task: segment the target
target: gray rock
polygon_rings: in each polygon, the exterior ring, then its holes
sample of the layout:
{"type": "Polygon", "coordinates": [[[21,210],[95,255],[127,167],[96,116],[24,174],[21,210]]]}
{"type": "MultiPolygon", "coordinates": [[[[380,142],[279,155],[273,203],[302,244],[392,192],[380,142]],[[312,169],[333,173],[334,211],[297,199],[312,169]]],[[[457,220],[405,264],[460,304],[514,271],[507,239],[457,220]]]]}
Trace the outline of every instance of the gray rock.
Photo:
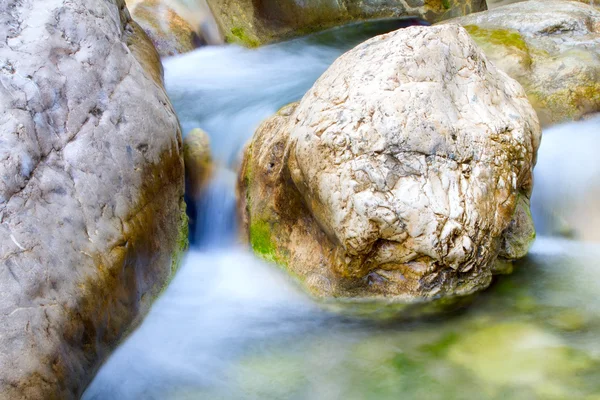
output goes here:
{"type": "Polygon", "coordinates": [[[66,1],[5,0],[0,3],[0,399],[77,398],[104,358],[136,320],[145,313],[176,267],[180,250],[186,243],[186,222],[183,203],[183,177],[182,144],[178,121],[162,86],[162,73],[158,56],[142,30],[132,22],[122,0],[66,1]]]}

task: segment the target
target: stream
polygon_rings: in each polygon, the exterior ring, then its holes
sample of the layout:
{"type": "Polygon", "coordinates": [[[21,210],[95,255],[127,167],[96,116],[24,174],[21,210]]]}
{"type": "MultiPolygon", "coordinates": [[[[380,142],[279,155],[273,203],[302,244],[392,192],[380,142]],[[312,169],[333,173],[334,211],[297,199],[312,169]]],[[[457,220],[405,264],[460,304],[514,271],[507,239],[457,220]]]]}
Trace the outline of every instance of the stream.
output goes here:
{"type": "Polygon", "coordinates": [[[580,210],[579,219],[595,220],[585,210],[594,210],[589,193],[599,184],[600,164],[594,154],[600,143],[600,117],[546,129],[540,150],[532,206],[539,236],[529,255],[518,262],[513,275],[501,277],[467,309],[433,320],[396,323],[356,320],[322,310],[275,266],[260,260],[238,244],[235,216],[235,179],[243,148],[260,122],[286,104],[299,99],[340,54],[372,36],[420,22],[413,20],[388,20],[344,27],[299,39],[251,50],[233,46],[206,47],[165,61],[166,86],[185,133],[198,126],[208,132],[217,168],[212,181],[195,208],[197,213],[191,235],[192,246],[175,278],[142,323],[107,360],[85,393],[83,399],[323,399],[600,399],[600,245],[565,238],[573,210],[580,210]],[[565,148],[576,153],[565,158],[565,148]]]}

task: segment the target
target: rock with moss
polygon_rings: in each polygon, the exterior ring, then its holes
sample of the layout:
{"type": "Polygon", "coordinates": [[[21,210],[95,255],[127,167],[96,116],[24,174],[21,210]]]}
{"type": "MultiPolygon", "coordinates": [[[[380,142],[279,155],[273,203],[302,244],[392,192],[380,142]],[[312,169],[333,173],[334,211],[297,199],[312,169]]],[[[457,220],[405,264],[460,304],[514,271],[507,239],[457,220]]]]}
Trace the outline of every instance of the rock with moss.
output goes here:
{"type": "Polygon", "coordinates": [[[211,154],[210,141],[208,134],[201,129],[197,128],[192,130],[185,136],[184,143],[184,154],[186,177],[188,194],[193,200],[198,200],[213,171],[212,156],[211,154]]]}
{"type": "Polygon", "coordinates": [[[456,23],[464,26],[492,62],[520,83],[525,89],[543,125],[579,118],[587,114],[600,111],[600,8],[577,1],[551,0],[532,0],[500,7],[484,12],[449,20],[444,23],[456,23]]]}
{"type": "Polygon", "coordinates": [[[209,5],[221,30],[227,41],[254,47],[267,43],[318,31],[351,22],[377,18],[389,18],[412,17],[420,18],[429,22],[435,22],[487,9],[485,0],[426,0],[422,1],[402,0],[381,1],[377,0],[353,1],[348,0],[340,1],[310,1],[284,0],[280,1],[266,0],[208,0],[209,5]]]}
{"type": "Polygon", "coordinates": [[[178,14],[174,8],[167,2],[163,0],[145,0],[139,1],[133,0],[129,0],[128,3],[133,18],[144,30],[156,48],[161,57],[166,57],[188,52],[200,46],[203,42],[201,38],[192,25],[178,14]]]}
{"type": "Polygon", "coordinates": [[[248,240],[257,253],[280,264],[301,281],[311,294],[326,300],[385,303],[397,305],[439,301],[448,304],[488,287],[497,260],[508,262],[525,254],[534,235],[528,201],[532,187],[532,171],[540,136],[539,122],[521,86],[489,62],[464,29],[452,24],[436,27],[411,27],[371,39],[340,57],[297,104],[286,107],[261,125],[246,151],[239,182],[240,206],[248,240]]]}
{"type": "Polygon", "coordinates": [[[162,85],[162,73],[159,56],[141,28],[131,19],[123,0],[72,1],[63,0],[43,2],[9,0],[0,2],[0,42],[8,45],[0,45],[0,160],[0,261],[0,399],[78,398],[98,367],[122,337],[147,310],[177,266],[176,261],[186,245],[182,145],[179,124],[162,85]]]}
{"type": "MultiPolygon", "coordinates": [[[[524,1],[529,1],[527,0],[487,0],[487,5],[489,9],[491,9],[507,5],[509,4],[516,3],[524,1]]],[[[578,1],[586,4],[597,5],[599,3],[595,0],[570,0],[573,1],[578,1]]]]}

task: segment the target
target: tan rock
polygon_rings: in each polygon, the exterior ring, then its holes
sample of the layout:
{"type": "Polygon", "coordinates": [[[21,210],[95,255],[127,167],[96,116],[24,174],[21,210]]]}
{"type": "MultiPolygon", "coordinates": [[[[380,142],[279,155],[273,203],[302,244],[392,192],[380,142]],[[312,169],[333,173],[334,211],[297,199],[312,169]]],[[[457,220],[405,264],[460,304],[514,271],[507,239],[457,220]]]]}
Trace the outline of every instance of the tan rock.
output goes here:
{"type": "Polygon", "coordinates": [[[213,169],[210,145],[210,139],[207,133],[200,129],[196,128],[189,132],[184,139],[184,155],[186,176],[186,180],[188,184],[188,193],[192,198],[197,200],[200,196],[203,189],[208,181],[213,169]]]}
{"type": "Polygon", "coordinates": [[[540,137],[539,122],[520,85],[495,67],[469,37],[465,30],[453,24],[436,27],[411,27],[371,39],[340,57],[297,104],[285,108],[258,129],[246,152],[239,183],[240,207],[248,239],[255,252],[280,264],[299,279],[312,294],[322,298],[384,299],[388,302],[412,302],[468,295],[489,286],[496,261],[504,263],[524,255],[533,237],[528,201],[532,186],[532,170],[540,137]]]}
{"type": "Polygon", "coordinates": [[[553,0],[531,0],[501,7],[495,9],[450,20],[444,23],[457,23],[464,26],[494,64],[522,84],[535,108],[543,125],[580,118],[586,114],[600,111],[600,8],[577,1],[553,0]]]}
{"type": "Polygon", "coordinates": [[[178,14],[168,1],[158,0],[151,0],[133,1],[129,0],[128,4],[131,10],[131,14],[134,19],[144,30],[156,48],[161,57],[171,56],[188,52],[199,46],[203,41],[192,25],[178,14]]]}
{"type": "Polygon", "coordinates": [[[283,0],[278,1],[266,0],[207,0],[219,27],[226,40],[252,47],[329,28],[351,22],[376,18],[418,17],[431,23],[487,9],[485,0],[392,0],[388,1],[370,0],[357,1],[351,0],[333,0],[311,1],[283,0]]]}

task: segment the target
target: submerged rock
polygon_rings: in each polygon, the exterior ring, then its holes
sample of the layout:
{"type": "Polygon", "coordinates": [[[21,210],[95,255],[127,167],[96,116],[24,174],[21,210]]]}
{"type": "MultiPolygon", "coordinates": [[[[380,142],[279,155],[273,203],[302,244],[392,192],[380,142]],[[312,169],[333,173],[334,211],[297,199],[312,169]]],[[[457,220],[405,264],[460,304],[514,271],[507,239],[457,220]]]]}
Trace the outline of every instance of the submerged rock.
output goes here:
{"type": "Polygon", "coordinates": [[[532,170],[540,137],[539,122],[520,85],[490,63],[464,30],[454,24],[436,27],[412,27],[373,38],[340,57],[297,104],[286,107],[261,125],[246,151],[239,182],[240,208],[249,241],[255,252],[286,267],[313,295],[323,298],[381,299],[400,304],[466,296],[489,286],[495,264],[524,256],[534,235],[528,206],[532,185],[532,170]]]}
{"type": "Polygon", "coordinates": [[[308,1],[286,0],[279,1],[267,0],[207,0],[218,24],[227,41],[239,43],[252,47],[267,43],[322,30],[350,22],[378,18],[416,17],[431,22],[435,22],[487,9],[485,0],[446,0],[408,1],[395,0],[383,1],[375,0],[353,1],[308,1]]]}
{"type": "Polygon", "coordinates": [[[189,22],[182,18],[167,2],[160,0],[149,0],[135,1],[129,0],[128,4],[131,10],[131,14],[134,19],[144,30],[156,48],[161,57],[171,56],[188,52],[200,46],[204,42],[189,22]]]}
{"type": "Polygon", "coordinates": [[[179,124],[163,88],[159,56],[139,26],[132,21],[122,0],[75,1],[34,1],[8,0],[0,3],[0,237],[0,399],[78,398],[98,367],[126,330],[148,310],[151,302],[168,281],[187,242],[182,151],[179,124]]]}
{"type": "Polygon", "coordinates": [[[570,398],[573,394],[569,384],[580,375],[599,365],[586,353],[569,346],[558,337],[533,324],[517,322],[504,322],[486,327],[466,334],[450,347],[448,354],[449,360],[466,369],[483,381],[488,388],[502,385],[532,389],[536,395],[545,398],[570,398]]]}
{"type": "Polygon", "coordinates": [[[600,8],[580,2],[559,0],[532,0],[497,8],[484,12],[449,20],[444,23],[457,23],[465,27],[479,46],[483,49],[488,57],[496,66],[521,83],[535,108],[543,125],[581,117],[586,114],[600,111],[600,8]]]}

